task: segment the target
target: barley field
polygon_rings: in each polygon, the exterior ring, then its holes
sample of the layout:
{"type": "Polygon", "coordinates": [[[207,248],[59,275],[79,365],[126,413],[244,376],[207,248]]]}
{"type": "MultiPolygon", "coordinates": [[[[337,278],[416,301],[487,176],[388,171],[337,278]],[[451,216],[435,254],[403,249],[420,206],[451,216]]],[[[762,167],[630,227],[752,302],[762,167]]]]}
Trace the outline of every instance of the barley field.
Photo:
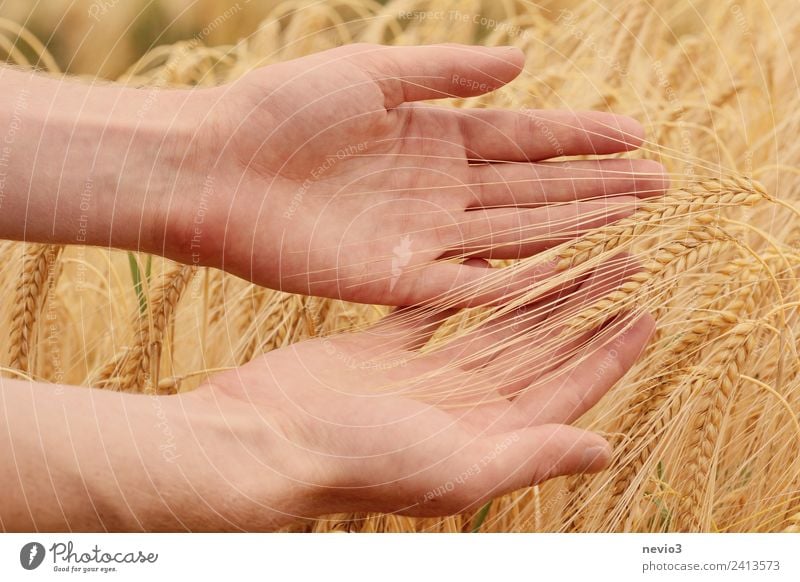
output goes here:
{"type": "MultiPolygon", "coordinates": [[[[800,93],[793,65],[800,56],[800,15],[793,0],[658,0],[529,2],[525,0],[340,0],[243,3],[237,10],[212,1],[62,2],[4,2],[0,8],[0,48],[10,62],[60,73],[107,77],[136,86],[208,86],[236,78],[252,68],[357,41],[401,45],[442,42],[518,45],[528,55],[524,73],[510,85],[484,97],[450,100],[453,107],[569,108],[606,110],[638,117],[647,127],[647,140],[638,155],[665,163],[673,183],[669,192],[642,205],[633,216],[551,249],[565,277],[576,277],[624,251],[636,256],[644,267],[620,288],[570,316],[567,327],[576,335],[625,310],[648,309],[658,320],[657,334],[634,369],[578,424],[602,432],[615,446],[612,467],[598,475],[561,478],[496,499],[475,514],[423,519],[381,514],[335,515],[295,526],[297,531],[424,532],[611,531],[800,532],[800,219],[800,93]]],[[[261,288],[215,270],[178,265],[156,257],[78,246],[58,247],[0,241],[0,371],[7,376],[167,395],[194,388],[210,372],[242,364],[258,354],[310,337],[358,328],[387,312],[386,308],[286,294],[261,288]]],[[[455,315],[434,342],[447,342],[509,306],[455,315]]],[[[508,342],[526,342],[523,333],[508,342]]]]}

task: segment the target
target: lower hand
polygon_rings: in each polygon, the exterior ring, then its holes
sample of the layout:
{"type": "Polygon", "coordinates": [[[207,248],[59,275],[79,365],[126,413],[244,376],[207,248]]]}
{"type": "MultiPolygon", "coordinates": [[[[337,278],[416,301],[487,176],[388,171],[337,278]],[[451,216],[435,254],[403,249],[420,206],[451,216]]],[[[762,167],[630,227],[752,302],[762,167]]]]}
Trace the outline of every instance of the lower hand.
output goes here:
{"type": "Polygon", "coordinates": [[[633,364],[653,331],[653,321],[649,315],[624,315],[596,330],[572,337],[562,335],[565,318],[617,286],[632,268],[625,259],[602,267],[581,283],[548,298],[486,324],[436,351],[418,352],[436,328],[440,315],[419,322],[420,311],[400,309],[367,331],[307,341],[263,355],[243,367],[217,375],[195,391],[180,396],[185,406],[218,415],[230,429],[227,437],[206,441],[206,455],[231,470],[225,477],[232,494],[249,500],[235,526],[250,529],[270,529],[290,521],[293,516],[312,517],[336,512],[363,511],[397,512],[420,517],[466,512],[499,495],[561,475],[602,470],[610,458],[609,444],[597,434],[569,426],[604,395],[633,364]],[[497,343],[510,346],[498,352],[491,350],[497,343]]]}

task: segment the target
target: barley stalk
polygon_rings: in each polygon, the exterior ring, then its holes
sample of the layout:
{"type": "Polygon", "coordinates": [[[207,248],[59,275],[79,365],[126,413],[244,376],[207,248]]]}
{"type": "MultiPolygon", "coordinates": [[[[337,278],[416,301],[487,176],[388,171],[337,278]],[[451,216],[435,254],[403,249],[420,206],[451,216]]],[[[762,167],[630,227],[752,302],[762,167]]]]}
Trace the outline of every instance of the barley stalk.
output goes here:
{"type": "Polygon", "coordinates": [[[706,374],[695,388],[699,390],[701,399],[697,405],[689,432],[697,438],[690,441],[693,445],[683,467],[688,479],[678,516],[684,531],[708,531],[710,524],[710,506],[707,500],[715,488],[713,462],[720,439],[724,415],[730,403],[739,380],[739,374],[754,345],[753,334],[755,327],[754,323],[744,322],[734,327],[708,366],[706,374]]]}
{"type": "Polygon", "coordinates": [[[63,248],[46,245],[31,245],[22,256],[22,273],[16,291],[11,325],[10,346],[10,366],[24,372],[30,371],[30,359],[36,323],[44,306],[48,295],[54,285],[57,274],[58,258],[63,248]]]}
{"type": "MultiPolygon", "coordinates": [[[[156,392],[159,385],[161,354],[167,328],[172,320],[180,297],[197,270],[193,266],[180,266],[165,275],[160,283],[151,293],[150,308],[147,317],[142,317],[138,310],[135,319],[138,323],[134,342],[132,346],[125,349],[99,371],[95,379],[95,384],[101,387],[108,387],[121,391],[129,391],[156,392]]],[[[170,390],[172,385],[164,388],[170,390]]]]}
{"type": "Polygon", "coordinates": [[[663,228],[668,221],[682,218],[709,215],[713,212],[729,206],[749,206],[770,198],[761,184],[740,177],[733,177],[720,180],[709,180],[695,183],[690,191],[677,191],[657,202],[648,203],[644,208],[633,216],[606,227],[590,232],[560,250],[558,268],[562,270],[575,267],[599,255],[614,250],[624,248],[647,233],[659,228],[663,228]]]}

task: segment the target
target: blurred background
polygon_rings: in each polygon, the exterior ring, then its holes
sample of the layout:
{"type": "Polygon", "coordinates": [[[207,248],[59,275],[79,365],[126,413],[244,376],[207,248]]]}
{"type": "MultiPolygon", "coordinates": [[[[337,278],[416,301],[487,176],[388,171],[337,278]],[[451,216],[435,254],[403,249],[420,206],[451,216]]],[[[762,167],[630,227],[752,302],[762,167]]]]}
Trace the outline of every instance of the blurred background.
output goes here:
{"type": "MultiPolygon", "coordinates": [[[[12,23],[24,26],[42,41],[55,58],[61,70],[76,74],[97,75],[108,78],[116,78],[140,57],[153,47],[193,38],[206,31],[202,42],[209,45],[226,44],[253,33],[261,20],[281,2],[277,0],[241,0],[237,1],[205,0],[0,0],[0,18],[11,22],[3,23],[3,28],[13,28],[12,23]]],[[[306,0],[296,4],[310,4],[314,1],[306,0]]],[[[4,30],[11,39],[11,30],[4,30]]]]}
{"type": "MultiPolygon", "coordinates": [[[[260,22],[276,7],[289,14],[292,10],[319,3],[315,0],[171,0],[0,0],[0,47],[7,51],[17,35],[16,27],[20,25],[31,31],[50,51],[61,70],[75,74],[99,76],[111,79],[119,77],[139,58],[155,46],[194,39],[208,46],[230,44],[257,31],[260,22]]],[[[504,8],[533,4],[554,10],[576,4],[576,0],[541,0],[537,2],[513,0],[441,0],[441,10],[457,9],[502,14],[504,8]]],[[[385,0],[350,0],[340,2],[344,10],[349,6],[377,6],[385,4],[385,0]]],[[[407,10],[414,10],[416,3],[412,0],[407,3],[407,10]]],[[[615,0],[596,4],[612,6],[615,0]]],[[[17,46],[17,50],[25,51],[27,47],[17,46]]]]}

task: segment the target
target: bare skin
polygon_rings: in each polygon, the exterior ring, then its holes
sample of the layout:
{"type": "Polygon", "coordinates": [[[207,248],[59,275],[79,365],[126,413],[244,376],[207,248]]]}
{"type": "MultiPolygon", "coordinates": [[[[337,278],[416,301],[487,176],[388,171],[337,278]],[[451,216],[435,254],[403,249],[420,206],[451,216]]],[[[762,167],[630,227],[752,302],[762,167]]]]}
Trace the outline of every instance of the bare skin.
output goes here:
{"type": "Polygon", "coordinates": [[[467,287],[472,304],[499,300],[529,284],[530,273],[523,273],[500,290],[493,272],[444,260],[456,254],[502,258],[527,257],[587,230],[631,214],[638,198],[660,194],[668,184],[660,164],[646,160],[545,161],[556,156],[612,154],[637,148],[644,130],[631,118],[596,112],[481,110],[463,111],[417,103],[420,99],[481,94],[509,82],[521,72],[523,54],[516,49],[445,46],[392,48],[367,45],[352,45],[256,70],[228,86],[194,91],[148,91],[60,82],[10,70],[2,73],[11,89],[5,98],[9,117],[21,100],[25,143],[17,141],[0,222],[0,234],[6,238],[106,245],[161,254],[180,261],[221,268],[262,285],[287,291],[397,306],[445,300],[467,287]]]}
{"type": "MultiPolygon", "coordinates": [[[[277,289],[397,306],[443,301],[455,306],[502,302],[548,271],[522,271],[500,289],[483,259],[528,257],[586,230],[629,215],[639,198],[657,194],[667,186],[661,167],[651,162],[629,160],[545,161],[557,156],[625,152],[641,144],[642,127],[629,118],[596,113],[493,111],[456,111],[416,102],[450,95],[471,96],[501,86],[519,74],[523,56],[513,49],[453,46],[392,48],[355,45],[255,71],[228,86],[193,91],[152,91],[60,81],[5,68],[0,123],[12,141],[0,192],[0,238],[48,243],[101,245],[156,253],[186,262],[217,267],[277,289]]],[[[472,509],[486,499],[558,475],[602,469],[608,463],[609,447],[600,436],[568,426],[599,399],[633,363],[653,330],[649,315],[617,321],[574,344],[544,349],[546,319],[521,310],[504,322],[531,334],[530,347],[464,364],[485,345],[502,341],[502,328],[487,326],[455,347],[421,355],[417,350],[426,337],[405,321],[427,307],[409,307],[396,312],[372,330],[305,342],[261,356],[239,369],[216,375],[195,391],[171,397],[151,397],[0,379],[3,417],[0,433],[0,526],[7,530],[165,530],[276,529],[298,518],[343,511],[393,511],[415,515],[439,515],[472,509]],[[607,329],[615,329],[622,339],[607,349],[607,329]],[[528,373],[550,361],[547,377],[528,373]],[[468,400],[453,386],[470,389],[468,400]]],[[[629,269],[606,265],[589,280],[574,283],[575,299],[541,298],[548,317],[573,309],[622,281],[629,269]]]]}
{"type": "MultiPolygon", "coordinates": [[[[509,48],[487,49],[459,46],[389,48],[367,45],[352,45],[253,72],[216,92],[214,131],[219,158],[207,177],[221,195],[210,197],[211,214],[219,218],[200,243],[201,261],[274,288],[359,302],[408,305],[450,298],[454,290],[470,286],[473,303],[498,299],[501,293],[491,288],[492,274],[481,268],[442,261],[455,254],[489,258],[522,258],[631,213],[637,198],[660,194],[667,185],[661,165],[647,160],[545,161],[558,156],[610,154],[634,149],[642,142],[643,128],[631,118],[595,112],[482,110],[463,111],[416,102],[446,96],[470,96],[494,89],[512,80],[522,70],[522,52],[509,48]]],[[[191,256],[191,209],[198,200],[177,199],[169,213],[173,233],[183,233],[184,245],[168,239],[167,249],[187,261],[191,256]]],[[[523,274],[505,294],[528,283],[523,274]]]]}
{"type": "Polygon", "coordinates": [[[583,348],[558,346],[545,353],[535,347],[545,339],[535,332],[547,319],[573,309],[621,282],[624,272],[606,267],[584,282],[568,302],[550,299],[534,318],[521,309],[446,348],[421,355],[415,350],[427,339],[418,326],[407,326],[409,310],[398,311],[370,330],[304,342],[262,355],[243,367],[214,376],[195,391],[174,396],[153,397],[3,380],[1,386],[6,428],[0,435],[0,476],[6,485],[0,498],[0,517],[6,530],[274,530],[302,518],[349,511],[379,511],[421,516],[442,515],[473,510],[490,498],[561,475],[602,470],[610,458],[609,444],[597,434],[569,426],[607,392],[636,360],[654,328],[650,316],[625,317],[579,340],[583,348]],[[528,353],[457,365],[523,325],[532,336],[528,353]],[[451,391],[434,402],[420,396],[444,389],[451,391]],[[559,363],[541,376],[539,359],[559,363]],[[459,390],[471,389],[470,403],[459,402],[459,390]]]}

